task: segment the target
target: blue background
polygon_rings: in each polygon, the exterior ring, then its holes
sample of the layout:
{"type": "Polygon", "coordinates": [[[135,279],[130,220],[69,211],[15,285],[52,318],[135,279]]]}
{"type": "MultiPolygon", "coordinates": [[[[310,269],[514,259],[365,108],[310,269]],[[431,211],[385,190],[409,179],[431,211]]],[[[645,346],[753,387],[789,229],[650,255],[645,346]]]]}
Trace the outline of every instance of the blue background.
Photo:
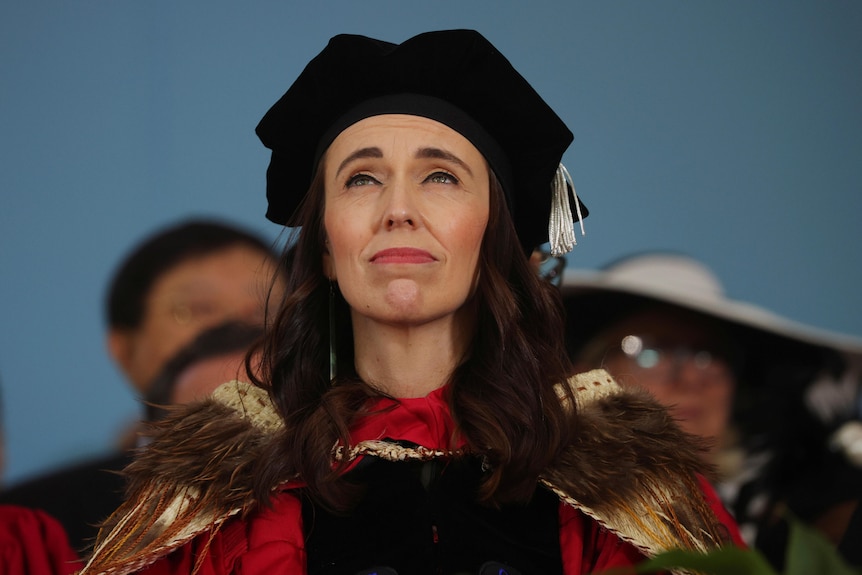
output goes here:
{"type": "Polygon", "coordinates": [[[109,449],[117,433],[138,413],[136,399],[105,353],[102,299],[111,270],[131,246],[155,228],[188,215],[222,215],[276,240],[280,229],[264,220],[264,175],[269,155],[253,134],[257,121],[333,34],[360,33],[396,42],[430,29],[469,27],[482,31],[504,53],[570,126],[577,138],[563,158],[592,214],[569,265],[594,268],[631,251],[658,248],[681,249],[705,261],[719,274],[731,296],[760,304],[792,319],[838,331],[862,335],[860,218],[862,199],[862,1],[594,1],[399,1],[5,0],[0,6],[0,363],[7,448],[6,482],[14,482],[55,465],[109,449]]]}

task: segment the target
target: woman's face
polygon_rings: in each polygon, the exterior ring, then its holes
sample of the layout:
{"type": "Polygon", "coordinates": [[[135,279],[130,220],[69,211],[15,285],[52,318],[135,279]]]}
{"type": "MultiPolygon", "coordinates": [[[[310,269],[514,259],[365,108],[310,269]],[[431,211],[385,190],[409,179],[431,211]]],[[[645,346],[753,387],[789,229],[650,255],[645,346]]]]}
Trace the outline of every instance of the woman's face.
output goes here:
{"type": "Polygon", "coordinates": [[[677,419],[684,430],[695,435],[721,441],[730,423],[736,381],[731,365],[728,337],[711,324],[693,315],[661,308],[656,308],[643,311],[619,323],[605,338],[609,345],[600,365],[622,382],[638,384],[650,391],[677,419]]]}
{"type": "Polygon", "coordinates": [[[328,236],[323,265],[328,277],[337,281],[341,292],[353,311],[353,316],[391,324],[419,324],[455,315],[470,297],[475,286],[481,243],[489,218],[489,173],[484,157],[465,137],[437,121],[409,115],[384,115],[363,119],[344,130],[328,148],[324,167],[325,199],[324,224],[328,236]]]}

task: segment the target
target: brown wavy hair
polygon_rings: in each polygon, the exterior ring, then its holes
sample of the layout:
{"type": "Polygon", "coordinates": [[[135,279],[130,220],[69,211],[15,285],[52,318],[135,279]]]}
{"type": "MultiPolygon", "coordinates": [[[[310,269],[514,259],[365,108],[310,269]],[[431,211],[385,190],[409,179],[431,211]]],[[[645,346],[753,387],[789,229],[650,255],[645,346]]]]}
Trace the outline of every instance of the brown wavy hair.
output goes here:
{"type": "MultiPolygon", "coordinates": [[[[500,184],[490,168],[490,213],[479,260],[479,282],[471,304],[476,310],[476,331],[464,361],[452,372],[447,397],[456,426],[470,452],[483,456],[490,467],[479,496],[489,504],[530,500],[540,473],[571,440],[574,430],[554,387],[573,372],[564,344],[564,312],[558,289],[540,279],[521,248],[500,184]]],[[[335,444],[349,445],[349,430],[357,418],[367,414],[368,399],[382,394],[358,378],[353,365],[353,340],[349,308],[322,268],[325,234],[323,219],[325,193],[322,176],[324,158],[296,216],[294,232],[280,263],[287,278],[287,289],[260,348],[263,362],[256,384],[268,389],[284,421],[283,438],[257,466],[255,491],[259,501],[267,501],[275,484],[298,475],[315,501],[335,511],[349,508],[355,497],[354,487],[342,477],[346,462],[333,467],[332,450],[335,444]],[[337,344],[337,376],[330,382],[330,335],[337,344]],[[334,300],[334,326],[330,334],[330,297],[334,300]]]]}

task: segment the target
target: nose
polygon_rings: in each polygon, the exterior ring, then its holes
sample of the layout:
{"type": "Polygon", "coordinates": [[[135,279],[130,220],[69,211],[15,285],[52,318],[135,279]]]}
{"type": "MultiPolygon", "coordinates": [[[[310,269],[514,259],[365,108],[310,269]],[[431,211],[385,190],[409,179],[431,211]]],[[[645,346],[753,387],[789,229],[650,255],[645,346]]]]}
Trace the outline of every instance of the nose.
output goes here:
{"type": "Polygon", "coordinates": [[[416,227],[418,223],[418,209],[416,205],[415,191],[405,182],[401,179],[396,179],[388,189],[384,196],[386,199],[386,204],[384,212],[384,226],[388,229],[393,229],[405,226],[411,228],[416,227]]]}
{"type": "Polygon", "coordinates": [[[703,384],[703,375],[690,357],[676,357],[671,369],[670,380],[676,386],[682,388],[700,389],[703,384]]]}
{"type": "Polygon", "coordinates": [[[677,350],[673,358],[669,380],[678,387],[697,391],[720,384],[726,383],[729,377],[723,369],[724,365],[723,360],[714,357],[708,352],[701,351],[693,353],[687,350],[677,350]]]}

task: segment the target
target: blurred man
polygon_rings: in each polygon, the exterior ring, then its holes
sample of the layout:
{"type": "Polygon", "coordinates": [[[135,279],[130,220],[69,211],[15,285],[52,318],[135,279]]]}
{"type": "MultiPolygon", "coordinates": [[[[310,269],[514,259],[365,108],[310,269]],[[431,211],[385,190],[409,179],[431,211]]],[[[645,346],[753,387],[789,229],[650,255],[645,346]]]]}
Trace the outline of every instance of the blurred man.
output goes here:
{"type": "MultiPolygon", "coordinates": [[[[277,255],[264,240],[235,226],[208,220],[189,220],[163,229],[143,240],[119,265],[109,285],[106,299],[107,345],[110,354],[138,394],[144,397],[151,382],[170,358],[206,329],[231,319],[261,326],[270,287],[280,291],[282,283],[274,277],[277,255]]],[[[119,505],[124,487],[123,478],[117,474],[130,460],[129,448],[135,443],[127,438],[115,453],[34,479],[0,493],[0,501],[46,510],[63,524],[74,547],[80,551],[92,544],[99,524],[119,505]]]]}
{"type": "Polygon", "coordinates": [[[259,324],[263,322],[265,300],[274,272],[277,257],[262,240],[242,230],[215,222],[191,221],[161,232],[138,247],[120,266],[109,287],[106,309],[109,352],[136,390],[142,394],[166,361],[203,330],[228,320],[236,320],[259,324]]]}

